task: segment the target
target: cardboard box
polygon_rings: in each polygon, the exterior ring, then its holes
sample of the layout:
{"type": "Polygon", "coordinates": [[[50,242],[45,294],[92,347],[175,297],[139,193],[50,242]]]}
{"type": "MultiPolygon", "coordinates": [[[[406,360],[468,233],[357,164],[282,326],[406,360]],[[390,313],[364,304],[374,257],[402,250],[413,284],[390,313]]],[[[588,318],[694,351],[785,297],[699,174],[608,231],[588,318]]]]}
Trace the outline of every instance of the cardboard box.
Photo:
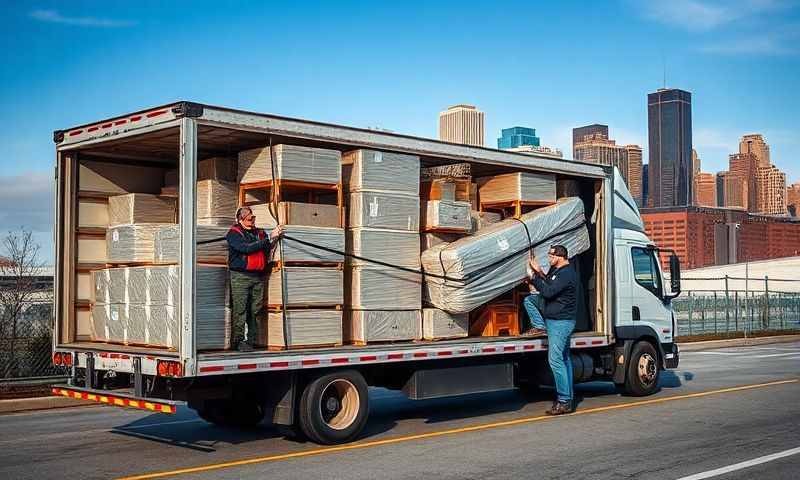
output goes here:
{"type": "Polygon", "coordinates": [[[389,341],[403,341],[420,339],[422,335],[420,310],[397,310],[393,311],[381,310],[352,310],[346,312],[343,329],[345,341],[349,342],[362,343],[389,341]]]}
{"type": "Polygon", "coordinates": [[[175,198],[162,197],[150,194],[133,193],[109,197],[108,202],[109,226],[144,223],[177,223],[177,204],[175,198]]]}
{"type": "Polygon", "coordinates": [[[552,204],[556,202],[556,180],[554,174],[522,172],[479,178],[478,180],[480,201],[482,204],[517,201],[528,202],[535,202],[545,204],[552,204]]]}

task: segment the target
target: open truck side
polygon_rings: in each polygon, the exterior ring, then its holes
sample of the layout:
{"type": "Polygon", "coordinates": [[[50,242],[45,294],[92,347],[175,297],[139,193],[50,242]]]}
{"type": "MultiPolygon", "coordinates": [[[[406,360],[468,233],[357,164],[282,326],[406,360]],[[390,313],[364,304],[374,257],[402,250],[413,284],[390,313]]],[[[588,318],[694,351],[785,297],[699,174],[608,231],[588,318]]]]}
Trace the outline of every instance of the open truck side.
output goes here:
{"type": "Polygon", "coordinates": [[[413,400],[515,388],[526,383],[548,383],[547,339],[514,337],[475,337],[447,340],[273,351],[206,351],[198,348],[196,313],[196,184],[198,159],[281,143],[327,148],[345,151],[361,148],[416,155],[427,166],[468,162],[479,176],[524,171],[550,173],[577,185],[591,222],[592,248],[586,257],[584,285],[589,297],[586,325],[572,337],[574,382],[606,379],[621,386],[631,395],[648,395],[657,390],[659,372],[678,365],[678,351],[670,299],[679,292],[679,267],[675,256],[670,257],[670,285],[665,285],[657,249],[645,235],[640,215],[618,172],[606,166],[448,143],[434,140],[184,102],[180,102],[56,132],[56,249],[54,363],[72,366],[72,378],[68,385],[54,386],[54,393],[109,404],[169,413],[185,403],[210,422],[226,425],[250,425],[263,420],[297,429],[317,443],[339,443],[356,439],[368,418],[368,385],[401,390],[413,400]],[[92,341],[86,323],[85,272],[98,267],[86,253],[92,241],[99,241],[102,232],[82,223],[89,204],[114,192],[153,193],[168,168],[177,168],[180,242],[180,335],[172,349],[92,341]]]}

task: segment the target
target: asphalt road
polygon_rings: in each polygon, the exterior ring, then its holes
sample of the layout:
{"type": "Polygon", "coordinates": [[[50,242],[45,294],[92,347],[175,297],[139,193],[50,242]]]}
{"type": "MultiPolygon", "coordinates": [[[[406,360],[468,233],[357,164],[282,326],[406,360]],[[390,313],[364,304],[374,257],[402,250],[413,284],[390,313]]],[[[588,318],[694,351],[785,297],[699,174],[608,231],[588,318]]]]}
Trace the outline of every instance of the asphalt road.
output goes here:
{"type": "Polygon", "coordinates": [[[371,391],[371,418],[363,439],[346,447],[325,447],[288,440],[267,426],[244,432],[213,427],[184,409],[171,417],[109,407],[89,407],[0,416],[0,479],[113,478],[161,474],[150,478],[239,478],[250,479],[295,478],[357,479],[390,478],[416,479],[425,478],[543,478],[750,479],[797,479],[800,461],[800,342],[683,353],[680,368],[662,376],[662,392],[644,399],[621,397],[606,383],[577,385],[576,391],[582,398],[577,415],[555,418],[542,416],[551,399],[548,391],[530,397],[518,392],[475,395],[461,398],[414,402],[396,393],[378,389],[371,391]]]}

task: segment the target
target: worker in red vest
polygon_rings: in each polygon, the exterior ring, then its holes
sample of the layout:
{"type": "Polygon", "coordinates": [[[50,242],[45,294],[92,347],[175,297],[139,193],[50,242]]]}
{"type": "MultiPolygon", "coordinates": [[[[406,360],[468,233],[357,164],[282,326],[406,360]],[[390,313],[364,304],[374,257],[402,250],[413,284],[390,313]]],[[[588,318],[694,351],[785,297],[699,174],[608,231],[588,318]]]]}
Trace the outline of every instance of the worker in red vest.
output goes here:
{"type": "Polygon", "coordinates": [[[283,234],[283,226],[277,226],[267,235],[265,231],[254,226],[256,218],[251,209],[245,206],[238,209],[236,215],[237,223],[230,228],[226,237],[229,248],[228,261],[232,302],[231,346],[241,351],[252,351],[258,328],[264,328],[261,324],[263,320],[264,287],[271,244],[283,234]]]}

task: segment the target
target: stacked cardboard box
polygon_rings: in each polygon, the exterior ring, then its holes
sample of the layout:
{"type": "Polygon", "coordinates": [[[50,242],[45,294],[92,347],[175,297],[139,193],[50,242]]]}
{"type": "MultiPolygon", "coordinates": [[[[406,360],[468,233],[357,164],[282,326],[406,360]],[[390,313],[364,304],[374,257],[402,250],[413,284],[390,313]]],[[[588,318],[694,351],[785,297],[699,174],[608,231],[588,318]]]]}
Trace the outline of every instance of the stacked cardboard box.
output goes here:
{"type": "Polygon", "coordinates": [[[551,204],[556,202],[556,180],[554,174],[523,172],[513,173],[480,178],[478,180],[480,200],[481,204],[490,204],[508,202],[514,202],[551,204]]]}
{"type": "Polygon", "coordinates": [[[467,337],[469,329],[469,314],[452,314],[436,308],[424,308],[422,312],[422,320],[423,338],[427,340],[432,340],[467,337]]]}
{"type": "MultiPolygon", "coordinates": [[[[419,157],[363,149],[346,153],[342,158],[349,205],[347,241],[347,254],[416,270],[420,269],[419,258],[419,157]]],[[[359,259],[350,259],[345,270],[345,318],[344,335],[346,340],[356,343],[421,339],[421,275],[359,259]]]]}
{"type": "Polygon", "coordinates": [[[341,180],[341,155],[340,151],[300,146],[279,144],[274,146],[271,153],[269,147],[254,149],[240,152],[238,160],[238,179],[240,183],[252,183],[273,180],[273,166],[276,179],[281,180],[327,184],[338,184],[341,180]],[[272,157],[272,165],[269,158],[272,157]]]}

